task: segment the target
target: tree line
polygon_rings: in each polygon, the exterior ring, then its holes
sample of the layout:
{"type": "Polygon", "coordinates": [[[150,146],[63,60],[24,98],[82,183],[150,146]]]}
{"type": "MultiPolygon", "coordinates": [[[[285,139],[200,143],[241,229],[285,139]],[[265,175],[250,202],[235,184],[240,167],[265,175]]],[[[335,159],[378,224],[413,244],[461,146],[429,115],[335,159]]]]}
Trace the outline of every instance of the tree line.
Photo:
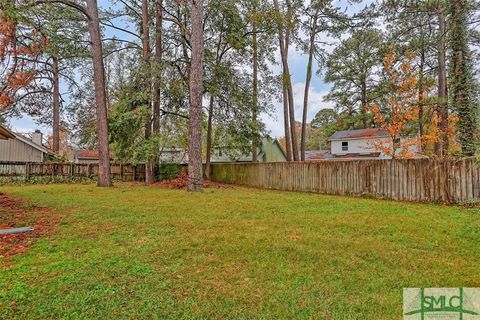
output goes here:
{"type": "Polygon", "coordinates": [[[188,148],[190,191],[201,191],[204,177],[209,178],[212,154],[221,151],[233,157],[250,153],[256,162],[261,139],[267,131],[259,115],[272,112],[277,101],[282,101],[285,151],[288,161],[305,160],[306,150],[325,147],[326,138],[336,130],[374,127],[386,129],[392,136],[392,146],[379,146],[395,156],[406,156],[407,144],[418,143],[427,156],[471,156],[476,154],[478,134],[478,95],[476,59],[478,38],[478,2],[469,0],[388,0],[381,2],[364,2],[277,0],[114,0],[99,7],[96,0],[41,0],[31,1],[1,0],[0,56],[1,64],[0,121],[26,113],[52,128],[52,148],[58,154],[66,143],[65,135],[77,145],[98,149],[100,158],[99,186],[111,186],[109,163],[110,149],[120,161],[145,163],[147,184],[155,181],[155,166],[163,149],[188,148]],[[325,99],[335,107],[323,110],[308,124],[309,95],[314,75],[332,86],[325,99]],[[306,56],[303,104],[296,106],[290,64],[292,52],[306,56]],[[393,140],[402,135],[418,137],[397,148],[393,140]],[[301,108],[301,120],[295,117],[296,108],[301,108]],[[274,70],[276,64],[281,70],[280,74],[274,70]],[[206,160],[204,173],[201,159],[206,160]]]}

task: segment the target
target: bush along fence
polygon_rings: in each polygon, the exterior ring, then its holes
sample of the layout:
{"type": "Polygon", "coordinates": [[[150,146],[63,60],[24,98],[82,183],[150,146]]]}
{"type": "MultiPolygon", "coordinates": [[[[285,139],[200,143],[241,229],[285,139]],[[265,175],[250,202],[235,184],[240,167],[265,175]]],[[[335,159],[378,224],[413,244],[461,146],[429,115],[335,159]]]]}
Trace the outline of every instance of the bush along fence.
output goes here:
{"type": "MultiPolygon", "coordinates": [[[[0,180],[6,181],[9,180],[13,181],[17,180],[32,181],[46,181],[50,180],[61,181],[73,181],[81,179],[95,179],[98,173],[98,164],[55,163],[37,163],[15,162],[0,162],[0,180]]],[[[124,181],[145,181],[145,165],[121,164],[111,163],[111,173],[112,179],[124,181]]]]}
{"type": "Polygon", "coordinates": [[[280,190],[315,192],[324,194],[366,196],[398,200],[413,201],[460,203],[469,202],[480,200],[480,172],[478,163],[474,159],[462,160],[443,160],[417,159],[413,160],[372,160],[350,161],[331,161],[288,163],[222,164],[212,164],[212,181],[237,184],[255,187],[280,190]]]}

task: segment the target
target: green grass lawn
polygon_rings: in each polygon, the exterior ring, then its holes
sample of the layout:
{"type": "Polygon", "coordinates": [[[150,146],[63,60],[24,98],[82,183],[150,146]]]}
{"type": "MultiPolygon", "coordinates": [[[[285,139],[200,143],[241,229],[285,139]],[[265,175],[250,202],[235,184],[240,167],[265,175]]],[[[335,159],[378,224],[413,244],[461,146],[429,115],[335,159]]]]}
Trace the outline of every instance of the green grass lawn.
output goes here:
{"type": "Polygon", "coordinates": [[[158,318],[181,319],[396,319],[402,318],[402,287],[480,287],[480,216],[477,210],[300,193],[279,192],[240,188],[230,189],[208,189],[204,194],[190,194],[181,190],[121,186],[114,189],[99,189],[90,185],[50,185],[42,186],[0,187],[3,192],[37,205],[51,207],[54,214],[65,216],[59,227],[22,254],[0,261],[0,318],[5,319],[76,319],[149,319],[158,318]]]}

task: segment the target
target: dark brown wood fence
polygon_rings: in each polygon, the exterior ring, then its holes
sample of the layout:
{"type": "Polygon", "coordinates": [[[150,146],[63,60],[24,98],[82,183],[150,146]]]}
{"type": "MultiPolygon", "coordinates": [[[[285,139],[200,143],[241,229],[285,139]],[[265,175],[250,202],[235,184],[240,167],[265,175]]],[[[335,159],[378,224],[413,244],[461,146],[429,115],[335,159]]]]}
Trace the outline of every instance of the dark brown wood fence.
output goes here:
{"type": "Polygon", "coordinates": [[[229,183],[271,189],[297,191],[302,191],[336,195],[364,195],[381,198],[410,201],[425,201],[430,202],[443,201],[451,203],[456,203],[480,200],[480,174],[479,165],[474,159],[457,161],[449,160],[414,159],[416,160],[373,160],[351,161],[329,161],[290,163],[227,164],[212,164],[212,180],[218,182],[229,183]]]}
{"type": "MultiPolygon", "coordinates": [[[[98,172],[98,164],[86,164],[64,163],[36,163],[14,162],[0,162],[0,178],[16,178],[20,179],[43,178],[63,178],[65,179],[78,177],[95,178],[98,172]]],[[[119,164],[112,163],[111,166],[111,172],[112,178],[124,181],[145,181],[145,165],[119,164]]]]}

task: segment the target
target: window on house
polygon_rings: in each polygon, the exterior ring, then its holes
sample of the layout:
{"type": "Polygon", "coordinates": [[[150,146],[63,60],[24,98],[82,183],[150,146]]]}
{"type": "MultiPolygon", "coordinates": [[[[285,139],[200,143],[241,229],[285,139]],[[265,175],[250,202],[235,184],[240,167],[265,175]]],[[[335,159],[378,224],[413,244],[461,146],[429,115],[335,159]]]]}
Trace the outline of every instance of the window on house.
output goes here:
{"type": "Polygon", "coordinates": [[[395,138],[393,142],[395,148],[399,148],[401,145],[401,139],[399,138],[395,138]]]}
{"type": "Polygon", "coordinates": [[[342,142],[342,151],[348,151],[349,147],[348,149],[348,142],[342,142]]]}

